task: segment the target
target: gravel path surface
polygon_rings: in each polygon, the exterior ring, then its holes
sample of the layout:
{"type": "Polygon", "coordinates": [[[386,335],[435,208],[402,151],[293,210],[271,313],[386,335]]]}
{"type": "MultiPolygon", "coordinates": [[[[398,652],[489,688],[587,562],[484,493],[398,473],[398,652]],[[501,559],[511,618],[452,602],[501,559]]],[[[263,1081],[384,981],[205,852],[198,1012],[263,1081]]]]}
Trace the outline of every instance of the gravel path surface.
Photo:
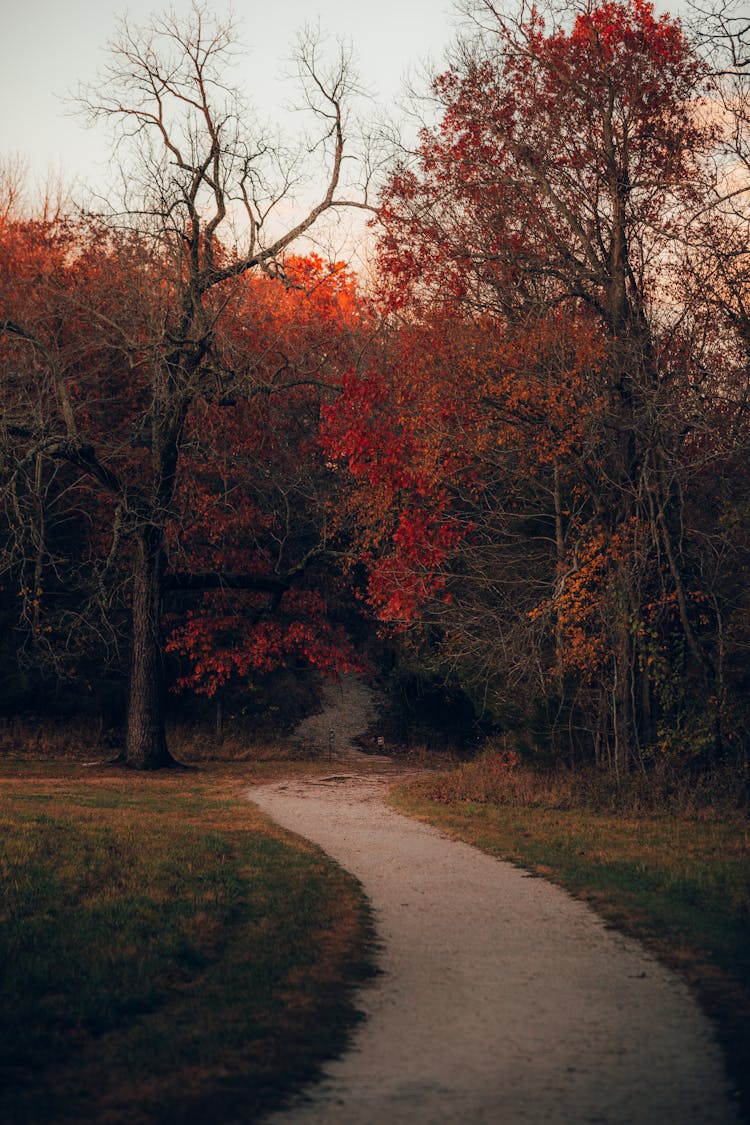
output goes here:
{"type": "Polygon", "coordinates": [[[281,824],[316,842],[362,882],[375,910],[384,974],[359,994],[365,1018],[348,1053],[328,1066],[323,1081],[289,1109],[268,1119],[276,1125],[515,1125],[519,1123],[606,1123],[610,1125],[724,1125],[737,1121],[719,1049],[687,988],[634,942],[608,929],[589,908],[556,887],[390,810],[383,801],[391,777],[340,772],[316,781],[276,783],[250,790],[249,797],[281,824]]]}

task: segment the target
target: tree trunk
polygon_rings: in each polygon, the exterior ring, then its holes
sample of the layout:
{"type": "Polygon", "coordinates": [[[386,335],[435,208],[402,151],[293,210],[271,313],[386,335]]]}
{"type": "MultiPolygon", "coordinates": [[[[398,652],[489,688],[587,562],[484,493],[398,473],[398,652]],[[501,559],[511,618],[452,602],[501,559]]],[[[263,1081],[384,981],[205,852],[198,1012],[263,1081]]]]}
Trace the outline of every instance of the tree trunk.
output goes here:
{"type": "Polygon", "coordinates": [[[215,741],[220,747],[223,743],[224,739],[224,714],[222,697],[220,691],[216,697],[215,722],[215,741]]]}
{"type": "Polygon", "coordinates": [[[174,761],[167,748],[165,732],[165,689],[163,659],[163,642],[161,626],[164,563],[162,534],[159,528],[148,528],[137,538],[132,605],[132,648],[125,759],[126,766],[143,770],[155,770],[173,765],[174,761]]]}
{"type": "Polygon", "coordinates": [[[613,681],[613,698],[614,774],[617,782],[623,781],[629,771],[631,756],[631,739],[629,718],[631,710],[630,675],[631,666],[629,636],[624,622],[618,622],[617,629],[616,646],[613,661],[614,672],[613,681]]]}
{"type": "MultiPolygon", "coordinates": [[[[555,524],[556,558],[556,578],[560,584],[557,592],[562,593],[562,579],[565,563],[565,542],[563,508],[563,503],[558,459],[555,457],[553,464],[553,489],[555,524]]],[[[559,695],[562,700],[564,686],[564,668],[562,630],[562,624],[559,611],[556,607],[555,614],[555,655],[556,673],[559,695]]]]}

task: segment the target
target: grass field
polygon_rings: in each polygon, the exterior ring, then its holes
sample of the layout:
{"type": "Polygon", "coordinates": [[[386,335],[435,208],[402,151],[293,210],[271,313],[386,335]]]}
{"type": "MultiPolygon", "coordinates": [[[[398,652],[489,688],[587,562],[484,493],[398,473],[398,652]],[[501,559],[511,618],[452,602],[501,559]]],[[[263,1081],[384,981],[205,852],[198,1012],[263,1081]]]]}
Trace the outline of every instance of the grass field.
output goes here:
{"type": "MultiPolygon", "coordinates": [[[[732,1074],[740,1092],[746,1119],[750,1121],[750,822],[740,814],[689,819],[665,814],[624,815],[581,808],[546,807],[535,792],[533,803],[468,800],[461,798],[461,770],[418,780],[401,787],[390,796],[395,808],[438,826],[493,855],[512,861],[532,872],[552,879],[586,900],[618,928],[637,937],[688,980],[715,1024],[732,1074]]],[[[476,779],[467,771],[473,787],[476,779]]]]}
{"type": "Polygon", "coordinates": [[[293,765],[214,766],[147,777],[78,763],[2,762],[0,769],[0,1119],[4,1122],[216,1122],[249,1120],[315,1074],[322,1060],[340,1051],[355,1018],[351,987],[369,973],[369,918],[357,884],[316,850],[280,832],[243,798],[243,788],[262,775],[293,765]]]}
{"type": "MultiPolygon", "coordinates": [[[[201,763],[201,767],[149,777],[73,760],[4,759],[0,766],[0,1119],[10,1125],[102,1121],[122,1124],[250,1121],[316,1074],[322,1060],[340,1051],[355,1019],[351,988],[372,971],[370,921],[358,886],[315,849],[279,831],[244,799],[244,788],[263,777],[320,771],[314,763],[277,760],[227,765],[201,763]]],[[[511,799],[503,799],[504,771],[488,779],[484,765],[430,774],[391,795],[396,808],[444,828],[487,851],[554,880],[586,899],[616,926],[638,937],[689,980],[714,1020],[750,1118],[750,827],[741,814],[682,816],[593,810],[519,779],[511,799]]]]}

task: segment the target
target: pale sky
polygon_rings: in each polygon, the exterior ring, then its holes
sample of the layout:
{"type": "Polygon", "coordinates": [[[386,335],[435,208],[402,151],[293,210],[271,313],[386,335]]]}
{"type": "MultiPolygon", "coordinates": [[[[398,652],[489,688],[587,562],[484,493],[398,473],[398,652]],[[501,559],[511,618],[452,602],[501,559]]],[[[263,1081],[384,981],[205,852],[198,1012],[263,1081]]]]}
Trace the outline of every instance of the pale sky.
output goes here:
{"type": "MultiPolygon", "coordinates": [[[[64,99],[75,91],[79,83],[94,81],[106,58],[106,42],[115,30],[117,16],[126,13],[132,25],[146,24],[153,13],[173,9],[178,15],[189,10],[191,0],[166,0],[166,4],[143,0],[0,0],[0,157],[18,153],[27,158],[31,175],[42,180],[49,171],[93,185],[102,181],[109,151],[106,130],[93,129],[71,116],[64,99]]],[[[320,20],[322,31],[351,40],[362,80],[385,107],[397,103],[405,73],[428,56],[438,63],[453,33],[454,14],[451,0],[235,0],[232,6],[247,53],[237,74],[263,119],[293,95],[293,85],[279,81],[301,25],[320,20]]],[[[211,7],[220,18],[229,10],[226,0],[219,0],[211,7]]],[[[287,123],[293,133],[295,122],[291,118],[287,123]]]]}
{"type": "MultiPolygon", "coordinates": [[[[94,83],[107,58],[106,43],[116,30],[118,16],[126,15],[133,26],[147,25],[153,15],[172,10],[179,16],[190,11],[191,0],[49,0],[0,0],[0,160],[17,155],[27,160],[31,201],[46,181],[58,181],[78,199],[86,187],[107,194],[111,134],[104,125],[93,128],[74,116],[70,102],[80,83],[94,83]]],[[[305,23],[319,23],[334,47],[337,36],[351,42],[361,80],[374,96],[359,112],[379,114],[379,106],[397,116],[406,76],[416,77],[429,59],[439,67],[459,22],[453,0],[230,0],[207,0],[207,6],[222,20],[231,9],[239,23],[243,59],[231,78],[239,82],[263,121],[274,117],[294,138],[302,123],[282,108],[294,97],[294,84],[282,81],[297,33],[305,23]]],[[[350,256],[353,250],[366,256],[365,212],[340,213],[327,252],[350,256]]],[[[659,0],[657,7],[679,12],[685,0],[659,0]]]]}

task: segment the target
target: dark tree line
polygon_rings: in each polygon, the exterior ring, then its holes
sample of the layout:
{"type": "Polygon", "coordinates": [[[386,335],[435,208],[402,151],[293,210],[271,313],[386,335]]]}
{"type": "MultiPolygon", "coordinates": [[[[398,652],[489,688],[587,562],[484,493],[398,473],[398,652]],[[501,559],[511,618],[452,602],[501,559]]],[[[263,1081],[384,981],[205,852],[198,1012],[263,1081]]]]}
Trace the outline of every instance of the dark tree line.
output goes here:
{"type": "Polygon", "coordinates": [[[366,195],[344,190],[346,62],[323,74],[315,45],[307,41],[299,62],[327,165],[327,183],[301,222],[282,232],[275,218],[299,167],[244,124],[243,110],[221,77],[231,35],[197,10],[188,27],[158,22],[151,40],[122,28],[104,101],[89,103],[90,112],[112,118],[139,147],[122,210],[106,217],[21,219],[4,209],[0,293],[5,594],[17,598],[30,660],[126,645],[132,655],[126,760],[150,768],[170,761],[163,730],[165,597],[170,597],[170,648],[182,660],[182,687],[210,695],[280,661],[306,660],[326,669],[353,665],[355,655],[326,612],[346,554],[349,577],[365,574],[370,611],[412,661],[464,690],[490,721],[532,736],[556,759],[593,762],[617,777],[666,763],[689,772],[728,762],[747,769],[749,604],[750,206],[750,100],[746,21],[728,5],[701,14],[696,32],[641,0],[608,0],[547,11],[465,0],[463,32],[431,90],[431,109],[415,150],[394,158],[377,200],[375,282],[366,295],[340,265],[290,255],[294,243],[332,209],[367,205],[366,195]]]}
{"type": "MultiPolygon", "coordinates": [[[[98,93],[86,97],[91,116],[110,119],[119,131],[123,193],[120,209],[104,217],[3,220],[0,320],[2,343],[4,557],[11,576],[23,575],[21,594],[30,631],[41,641],[39,615],[48,574],[70,594],[72,577],[58,573],[49,515],[58,533],[79,515],[91,527],[80,568],[77,609],[83,614],[83,598],[97,599],[107,574],[120,576],[114,590],[127,601],[130,667],[125,761],[148,770],[170,763],[164,732],[164,598],[168,590],[238,586],[274,603],[290,589],[317,545],[271,553],[268,543],[258,544],[249,571],[225,574],[223,552],[203,553],[203,570],[183,576],[173,568],[183,560],[174,547],[189,516],[181,499],[188,452],[195,461],[204,412],[223,405],[230,409],[330,381],[332,365],[321,346],[284,353],[273,336],[256,332],[250,277],[261,274],[283,286],[305,285],[303,276],[287,277],[284,256],[327,213],[365,203],[362,192],[351,199],[343,187],[346,107],[353,85],[346,57],[324,66],[318,43],[307,37],[297,54],[301,83],[318,136],[308,142],[324,166],[325,181],[307,211],[289,227],[277,216],[300,178],[300,153],[287,152],[259,129],[225,79],[233,48],[232,27],[218,24],[199,6],[184,25],[164,16],[143,32],[123,24],[98,93]]],[[[289,501],[279,480],[281,508],[289,501]]],[[[267,457],[260,438],[255,457],[267,457]]],[[[314,290],[325,277],[308,278],[314,290]]]]}
{"type": "Polygon", "coordinates": [[[422,657],[447,670],[502,722],[543,729],[547,749],[574,760],[595,760],[618,777],[640,765],[666,760],[700,768],[722,759],[747,762],[747,514],[749,245],[747,25],[725,9],[705,24],[702,40],[640,0],[512,11],[486,0],[464,5],[468,23],[447,70],[433,80],[431,118],[414,153],[403,156],[381,198],[381,301],[394,333],[389,350],[365,377],[351,382],[333,422],[333,445],[357,478],[351,503],[361,514],[363,549],[371,553],[371,595],[381,614],[423,642],[422,657]]]}

